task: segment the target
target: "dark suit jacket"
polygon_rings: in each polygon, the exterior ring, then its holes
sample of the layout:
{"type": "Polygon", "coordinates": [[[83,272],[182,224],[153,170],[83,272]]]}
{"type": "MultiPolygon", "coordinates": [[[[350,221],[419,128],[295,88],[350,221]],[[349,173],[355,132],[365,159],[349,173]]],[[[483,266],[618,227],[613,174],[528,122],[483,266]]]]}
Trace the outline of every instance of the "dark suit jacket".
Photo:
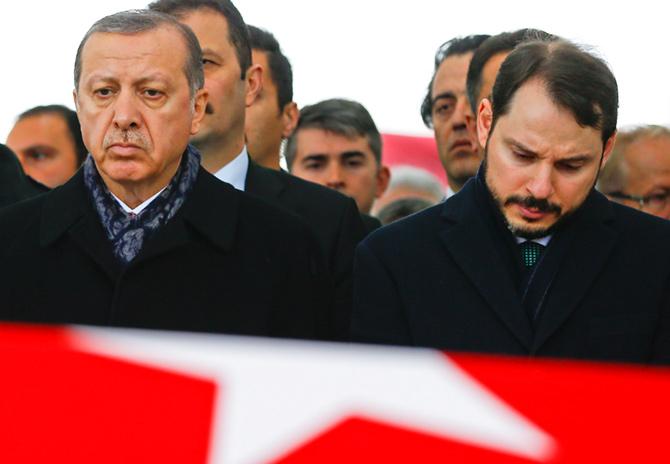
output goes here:
{"type": "MultiPolygon", "coordinates": [[[[670,362],[670,222],[610,202],[597,192],[592,192],[569,226],[571,236],[537,318],[534,322],[522,306],[519,293],[502,256],[482,218],[482,209],[475,201],[474,181],[470,181],[461,192],[444,203],[382,228],[363,241],[357,250],[355,273],[355,297],[352,334],[356,341],[432,347],[449,350],[642,362],[651,361],[670,362]]],[[[558,239],[564,231],[555,233],[552,242],[558,239]]]]}
{"type": "Polygon", "coordinates": [[[47,192],[48,188],[36,182],[29,177],[25,175],[16,156],[9,148],[4,145],[0,144],[0,208],[37,195],[47,192]]]}
{"type": "Polygon", "coordinates": [[[361,218],[363,222],[366,234],[367,235],[374,231],[382,226],[381,222],[378,218],[365,214],[361,214],[361,218]]]}
{"type": "Polygon", "coordinates": [[[351,199],[335,191],[280,171],[264,168],[250,161],[246,179],[245,191],[262,199],[294,213],[301,218],[314,232],[324,256],[326,265],[335,287],[335,296],[330,317],[330,326],[331,338],[337,340],[348,338],[351,310],[353,259],[355,247],[365,235],[362,223],[355,202],[351,199]]]}
{"type": "Polygon", "coordinates": [[[234,189],[201,169],[194,187],[178,213],[146,243],[138,256],[124,270],[115,258],[84,184],[81,171],[63,186],[37,198],[9,207],[0,214],[0,286],[0,320],[86,324],[306,338],[322,338],[324,301],[323,272],[317,257],[318,252],[310,231],[289,214],[234,189]]]}

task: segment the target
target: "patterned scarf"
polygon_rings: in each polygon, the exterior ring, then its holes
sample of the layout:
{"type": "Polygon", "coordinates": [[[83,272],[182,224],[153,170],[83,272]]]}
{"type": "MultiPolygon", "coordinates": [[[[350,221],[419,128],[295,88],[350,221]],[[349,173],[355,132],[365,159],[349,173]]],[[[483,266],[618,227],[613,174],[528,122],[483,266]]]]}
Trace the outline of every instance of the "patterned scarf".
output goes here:
{"type": "Polygon", "coordinates": [[[84,181],[107,236],[112,244],[115,256],[124,266],[129,264],[140,252],[144,243],[172,218],[179,210],[195,183],[200,163],[200,154],[194,147],[188,145],[176,174],[164,190],[138,215],[126,213],[111,194],[99,174],[90,154],[83,165],[84,181]]]}

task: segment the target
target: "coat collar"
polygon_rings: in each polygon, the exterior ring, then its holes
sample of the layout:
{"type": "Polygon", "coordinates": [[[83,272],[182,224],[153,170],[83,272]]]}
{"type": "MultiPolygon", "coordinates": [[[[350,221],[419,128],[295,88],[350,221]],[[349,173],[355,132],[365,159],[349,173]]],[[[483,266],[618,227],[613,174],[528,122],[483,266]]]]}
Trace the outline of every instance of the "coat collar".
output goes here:
{"type": "Polygon", "coordinates": [[[522,306],[508,266],[506,266],[490,235],[489,228],[482,218],[483,210],[476,200],[475,179],[470,179],[460,192],[447,200],[443,205],[441,215],[447,226],[442,229],[440,236],[448,252],[497,315],[523,346],[530,351],[533,334],[531,323],[522,306]]]}
{"type": "Polygon", "coordinates": [[[532,353],[537,352],[548,339],[565,321],[576,308],[602,269],[616,241],[617,233],[610,223],[614,217],[610,203],[598,192],[592,191],[568,225],[569,230],[557,232],[561,234],[568,233],[567,257],[562,262],[549,291],[549,296],[540,315],[535,332],[522,306],[510,275],[510,271],[504,264],[489,235],[489,231],[481,217],[482,211],[475,198],[475,178],[467,183],[461,191],[444,203],[441,214],[446,226],[442,229],[441,236],[445,246],[454,259],[497,315],[522,344],[532,353]]]}
{"type": "Polygon", "coordinates": [[[280,196],[286,187],[281,175],[277,175],[278,172],[261,166],[257,164],[250,159],[246,180],[245,191],[263,198],[275,198],[280,196]]]}
{"type": "MultiPolygon", "coordinates": [[[[240,193],[230,186],[220,181],[200,168],[196,182],[189,196],[176,216],[165,225],[144,247],[136,259],[131,262],[130,266],[180,246],[191,240],[192,232],[189,227],[196,231],[215,246],[225,251],[230,250],[234,243],[240,205],[240,193]]],[[[111,246],[105,235],[83,180],[83,174],[80,170],[72,179],[62,186],[46,194],[41,220],[40,235],[40,244],[44,247],[49,246],[65,235],[68,235],[112,276],[118,273],[119,265],[113,255],[111,246]]]]}

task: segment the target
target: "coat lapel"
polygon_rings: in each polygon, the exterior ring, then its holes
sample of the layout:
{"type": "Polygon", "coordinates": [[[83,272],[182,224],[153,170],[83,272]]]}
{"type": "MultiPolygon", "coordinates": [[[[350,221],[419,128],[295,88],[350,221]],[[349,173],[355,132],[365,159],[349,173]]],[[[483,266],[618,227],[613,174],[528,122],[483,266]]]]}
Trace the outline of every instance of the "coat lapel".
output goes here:
{"type": "Polygon", "coordinates": [[[250,159],[246,178],[245,189],[246,192],[262,198],[278,198],[286,186],[279,175],[274,175],[274,172],[266,168],[259,166],[250,159]]]}
{"type": "Polygon", "coordinates": [[[601,271],[616,241],[618,235],[615,230],[607,225],[607,221],[613,217],[609,203],[598,192],[593,192],[588,198],[574,223],[570,226],[573,230],[570,245],[549,291],[549,298],[540,314],[534,339],[532,353],[536,353],[547,340],[565,321],[576,308],[601,271]]]}
{"type": "Polygon", "coordinates": [[[458,265],[475,286],[491,308],[525,348],[530,350],[532,339],[532,327],[518,297],[513,280],[490,236],[488,228],[481,218],[482,211],[475,201],[474,182],[469,182],[459,194],[449,199],[444,205],[442,215],[445,220],[451,224],[443,230],[440,235],[448,251],[458,265]]]}
{"type": "Polygon", "coordinates": [[[137,258],[131,262],[131,266],[169,252],[190,243],[193,239],[193,232],[198,233],[215,246],[225,251],[232,248],[237,225],[240,193],[228,184],[222,182],[200,168],[196,182],[190,194],[175,217],[170,220],[161,230],[146,243],[137,258]]]}
{"type": "Polygon", "coordinates": [[[98,216],[92,205],[86,188],[83,181],[83,170],[79,170],[72,179],[61,187],[54,190],[47,194],[41,219],[40,238],[40,245],[47,248],[65,234],[92,259],[96,262],[109,278],[114,280],[119,273],[121,268],[114,256],[111,246],[104,233],[98,216]]]}

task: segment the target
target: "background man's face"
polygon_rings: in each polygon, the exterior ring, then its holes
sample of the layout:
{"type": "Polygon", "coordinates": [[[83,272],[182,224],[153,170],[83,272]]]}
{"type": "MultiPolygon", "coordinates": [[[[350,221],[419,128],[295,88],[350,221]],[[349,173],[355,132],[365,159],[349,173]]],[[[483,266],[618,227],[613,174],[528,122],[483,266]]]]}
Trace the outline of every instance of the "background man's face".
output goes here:
{"type": "Polygon", "coordinates": [[[388,184],[388,169],[379,166],[365,136],[358,136],[351,138],[316,128],[300,128],[296,136],[296,151],[290,173],[302,178],[328,187],[339,191],[353,198],[357,204],[360,212],[368,214],[375,199],[384,192],[388,184]]]}
{"type": "Polygon", "coordinates": [[[8,136],[7,144],[16,154],[26,174],[48,187],[53,188],[66,182],[77,171],[78,163],[75,145],[66,122],[58,113],[43,113],[23,118],[17,122],[8,136]]]}
{"type": "Polygon", "coordinates": [[[497,75],[501,65],[509,54],[509,52],[501,52],[490,57],[482,69],[481,82],[481,87],[479,92],[477,104],[483,99],[486,98],[490,99],[497,75]]]}
{"type": "Polygon", "coordinates": [[[244,129],[245,95],[246,88],[245,81],[241,79],[241,69],[234,47],[229,38],[229,30],[226,18],[219,13],[207,8],[201,8],[188,13],[177,20],[190,27],[196,36],[202,48],[205,78],[205,88],[208,92],[208,100],[206,114],[201,125],[201,129],[193,139],[193,143],[197,146],[212,139],[218,139],[229,134],[242,134],[244,129]]]}
{"type": "Polygon", "coordinates": [[[206,96],[203,91],[198,92],[194,109],[184,71],[186,47],[180,34],[171,27],[162,27],[139,34],[96,33],[92,35],[85,46],[82,55],[82,72],[76,96],[77,108],[85,144],[93,156],[100,174],[108,185],[112,183],[128,186],[139,185],[163,187],[175,173],[190,135],[196,132],[203,113],[206,96]]]}
{"type": "MultiPolygon", "coordinates": [[[[650,200],[643,210],[649,213],[663,218],[670,219],[670,200],[665,196],[670,190],[670,137],[663,136],[641,138],[629,144],[624,153],[626,172],[626,185],[624,193],[633,196],[649,198],[650,200]]],[[[624,199],[623,203],[632,207],[639,208],[639,203],[624,199]]]]}
{"type": "Polygon", "coordinates": [[[466,92],[466,80],[468,68],[472,56],[472,52],[464,54],[451,56],[443,60],[436,73],[432,90],[433,101],[432,112],[433,125],[439,156],[452,188],[458,190],[462,184],[475,174],[479,166],[481,159],[474,140],[466,128],[466,115],[470,112],[466,92]]]}
{"type": "Polygon", "coordinates": [[[246,110],[245,131],[249,153],[258,162],[264,165],[266,160],[257,158],[271,157],[275,165],[279,158],[279,149],[282,138],[287,137],[286,126],[283,115],[278,103],[278,93],[277,88],[272,78],[266,52],[253,49],[252,54],[252,62],[259,65],[263,68],[262,89],[254,101],[246,110]]]}
{"type": "MultiPolygon", "coordinates": [[[[486,182],[511,230],[516,235],[528,238],[541,237],[551,232],[551,227],[578,208],[593,188],[601,163],[603,148],[600,131],[590,127],[581,127],[571,112],[555,105],[545,90],[544,84],[535,79],[521,86],[511,100],[508,113],[498,119],[494,131],[490,131],[490,103],[486,99],[480,110],[478,124],[480,141],[486,148],[486,182]]],[[[613,136],[606,145],[603,157],[607,159],[613,145],[613,136]]]]}

